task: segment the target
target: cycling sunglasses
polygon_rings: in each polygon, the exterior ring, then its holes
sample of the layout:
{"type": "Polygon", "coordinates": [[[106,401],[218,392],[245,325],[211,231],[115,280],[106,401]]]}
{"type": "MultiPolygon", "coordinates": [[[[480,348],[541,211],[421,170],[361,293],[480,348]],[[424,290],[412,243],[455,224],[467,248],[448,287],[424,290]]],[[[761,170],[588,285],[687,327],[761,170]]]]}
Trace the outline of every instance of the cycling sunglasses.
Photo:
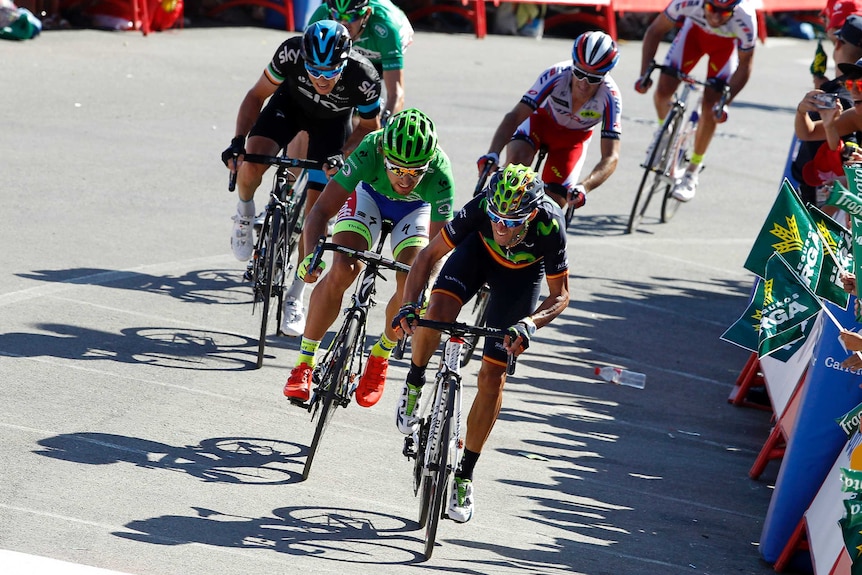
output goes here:
{"type": "Polygon", "coordinates": [[[333,20],[350,24],[360,19],[365,15],[365,11],[341,12],[335,9],[330,9],[330,13],[333,20]]]}
{"type": "Polygon", "coordinates": [[[844,84],[848,91],[856,90],[858,92],[862,92],[862,78],[858,79],[845,79],[844,84]]]}
{"type": "Polygon", "coordinates": [[[704,5],[705,10],[710,13],[714,15],[722,17],[726,17],[733,13],[734,8],[719,8],[708,2],[707,1],[704,5]]]}
{"type": "Polygon", "coordinates": [[[386,158],[384,156],[384,164],[387,170],[397,177],[403,177],[405,176],[416,179],[420,178],[425,175],[429,167],[428,162],[425,165],[413,168],[409,168],[397,165],[391,162],[386,158]]]}
{"type": "Polygon", "coordinates": [[[602,82],[605,76],[598,76],[587,73],[581,70],[577,66],[573,66],[573,73],[575,77],[579,80],[584,80],[586,79],[588,83],[593,84],[598,84],[602,82]]]}
{"type": "Polygon", "coordinates": [[[338,76],[342,72],[344,67],[340,66],[333,69],[325,69],[312,66],[306,62],[305,67],[308,73],[315,79],[322,78],[330,80],[338,76]]]}
{"type": "Polygon", "coordinates": [[[502,223],[507,228],[512,229],[525,224],[529,216],[524,218],[516,219],[506,218],[501,216],[496,213],[489,207],[486,210],[487,215],[493,223],[498,224],[502,223]]]}

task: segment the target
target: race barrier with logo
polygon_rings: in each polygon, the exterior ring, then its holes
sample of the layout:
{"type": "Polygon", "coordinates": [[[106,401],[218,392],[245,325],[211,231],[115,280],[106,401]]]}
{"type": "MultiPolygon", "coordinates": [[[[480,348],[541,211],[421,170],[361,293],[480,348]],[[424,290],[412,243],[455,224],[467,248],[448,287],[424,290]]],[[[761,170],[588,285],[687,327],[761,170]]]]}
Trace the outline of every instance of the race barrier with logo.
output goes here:
{"type": "MultiPolygon", "coordinates": [[[[801,391],[796,419],[788,438],[785,452],[762,532],[760,544],[761,555],[768,563],[776,563],[788,546],[793,544],[794,532],[798,530],[806,511],[810,507],[846,441],[846,435],[835,421],[862,401],[862,380],[859,373],[842,368],[839,364],[849,356],[838,339],[839,329],[833,321],[823,321],[801,391]]],[[[855,326],[855,317],[852,304],[845,310],[826,302],[827,309],[842,326],[855,326]]]]}

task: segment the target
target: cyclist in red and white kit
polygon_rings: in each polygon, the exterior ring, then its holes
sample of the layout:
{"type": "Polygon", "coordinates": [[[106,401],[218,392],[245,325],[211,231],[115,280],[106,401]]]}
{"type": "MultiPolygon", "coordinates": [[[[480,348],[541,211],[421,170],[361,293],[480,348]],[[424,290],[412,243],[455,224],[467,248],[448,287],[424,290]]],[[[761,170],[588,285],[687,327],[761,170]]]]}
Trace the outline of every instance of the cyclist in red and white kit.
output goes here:
{"type": "MultiPolygon", "coordinates": [[[[643,40],[641,74],[634,88],[640,93],[646,93],[652,83],[644,77],[663,37],[677,25],[682,24],[665,58],[664,65],[689,73],[704,55],[709,55],[707,81],[712,86],[704,92],[700,117],[695,137],[694,152],[683,176],[671,193],[678,201],[690,201],[695,195],[703,159],[715,131],[717,123],[727,121],[727,109],[714,110],[721,98],[725,86],[729,86],[729,103],[741,91],[750,78],[757,31],[757,23],[755,9],[748,0],[673,0],[649,26],[643,40]]],[[[671,102],[680,80],[669,74],[662,73],[653,97],[660,124],[670,111],[671,102]]]]}
{"type": "Polygon", "coordinates": [[[505,115],[492,138],[488,153],[478,159],[480,174],[489,162],[494,166],[500,162],[499,154],[506,146],[506,163],[530,165],[539,147],[546,147],[548,151],[541,177],[546,185],[545,191],[563,209],[570,201],[576,209],[585,203],[586,194],[604,183],[615,170],[619,160],[621,125],[621,100],[619,88],[609,74],[619,59],[618,48],[609,35],[598,31],[589,31],[574,40],[572,59],[557,63],[545,70],[512,110],[505,115]],[[579,179],[593,131],[598,125],[601,133],[601,158],[585,178],[579,179]]]}

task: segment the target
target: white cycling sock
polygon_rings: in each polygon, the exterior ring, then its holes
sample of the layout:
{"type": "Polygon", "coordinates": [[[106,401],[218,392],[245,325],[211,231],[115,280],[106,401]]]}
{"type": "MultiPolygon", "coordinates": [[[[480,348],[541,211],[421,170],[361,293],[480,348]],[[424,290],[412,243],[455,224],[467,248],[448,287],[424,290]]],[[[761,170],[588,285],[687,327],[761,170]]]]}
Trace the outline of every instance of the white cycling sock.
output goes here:
{"type": "Polygon", "coordinates": [[[306,284],[303,280],[299,279],[294,273],[293,281],[288,289],[286,294],[286,298],[292,298],[297,300],[301,302],[304,295],[304,291],[306,284]]]}
{"type": "Polygon", "coordinates": [[[253,199],[248,201],[239,200],[237,206],[237,211],[238,215],[243,216],[251,217],[255,216],[255,204],[253,199]]]}

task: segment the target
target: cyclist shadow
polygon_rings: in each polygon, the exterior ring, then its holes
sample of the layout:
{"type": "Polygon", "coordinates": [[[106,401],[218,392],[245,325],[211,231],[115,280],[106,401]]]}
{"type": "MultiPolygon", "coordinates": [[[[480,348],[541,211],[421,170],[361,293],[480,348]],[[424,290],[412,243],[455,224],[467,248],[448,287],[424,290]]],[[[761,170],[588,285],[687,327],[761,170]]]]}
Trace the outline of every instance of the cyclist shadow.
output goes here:
{"type": "Polygon", "coordinates": [[[33,451],[38,455],[85,465],[105,465],[119,463],[130,463],[140,468],[182,472],[206,482],[252,485],[282,485],[301,482],[301,468],[306,452],[306,446],[279,440],[245,437],[224,437],[204,439],[197,445],[175,446],[145,439],[102,433],[80,432],[59,435],[42,439],[37,442],[42,448],[33,451]]]}
{"type": "Polygon", "coordinates": [[[125,526],[130,531],[112,533],[117,537],[151,544],[176,546],[195,543],[230,548],[255,549],[269,549],[279,553],[297,556],[310,556],[344,563],[377,564],[411,564],[425,559],[420,550],[422,539],[412,534],[416,528],[415,524],[397,516],[356,509],[294,506],[274,509],[271,516],[251,517],[222,513],[212,509],[193,507],[194,515],[165,515],[148,519],[132,521],[125,526]],[[381,561],[381,547],[393,559],[381,561]]]}
{"type": "Polygon", "coordinates": [[[242,272],[235,269],[210,269],[189,271],[181,275],[152,275],[129,270],[113,270],[94,268],[76,268],[59,270],[36,270],[30,273],[17,273],[18,277],[40,281],[55,283],[108,286],[123,289],[169,296],[184,302],[206,304],[238,304],[247,305],[251,298],[251,290],[242,278],[242,272]]]}
{"type": "Polygon", "coordinates": [[[628,221],[628,216],[610,214],[597,214],[581,215],[575,211],[575,215],[567,229],[567,235],[570,237],[602,237],[612,235],[625,235],[628,221]]]}
{"type": "Polygon", "coordinates": [[[13,332],[0,334],[0,347],[6,355],[25,357],[52,357],[79,360],[111,360],[123,363],[143,364],[169,368],[224,371],[249,369],[255,362],[257,341],[239,334],[184,328],[152,327],[132,327],[123,329],[116,333],[66,324],[42,323],[36,324],[35,328],[46,333],[13,332]]]}

